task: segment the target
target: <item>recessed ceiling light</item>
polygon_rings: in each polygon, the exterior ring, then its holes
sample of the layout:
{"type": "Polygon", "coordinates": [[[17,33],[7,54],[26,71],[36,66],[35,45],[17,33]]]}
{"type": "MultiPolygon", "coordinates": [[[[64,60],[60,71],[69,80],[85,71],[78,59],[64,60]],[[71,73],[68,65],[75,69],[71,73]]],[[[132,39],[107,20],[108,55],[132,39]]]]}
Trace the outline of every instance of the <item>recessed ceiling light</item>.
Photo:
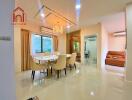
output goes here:
{"type": "Polygon", "coordinates": [[[69,25],[67,25],[68,30],[71,26],[69,25]]]}
{"type": "Polygon", "coordinates": [[[44,17],[45,16],[43,12],[41,15],[41,17],[44,17]]]}
{"type": "Polygon", "coordinates": [[[82,5],[78,4],[74,7],[78,10],[82,7],[80,6],[82,5]]]}

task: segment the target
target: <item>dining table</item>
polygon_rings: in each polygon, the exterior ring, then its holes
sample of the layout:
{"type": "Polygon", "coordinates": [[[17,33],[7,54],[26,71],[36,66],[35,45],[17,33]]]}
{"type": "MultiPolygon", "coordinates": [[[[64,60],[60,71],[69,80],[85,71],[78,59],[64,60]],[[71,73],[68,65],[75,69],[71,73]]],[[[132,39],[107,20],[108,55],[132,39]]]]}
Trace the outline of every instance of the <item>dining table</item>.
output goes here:
{"type": "MultiPolygon", "coordinates": [[[[34,59],[39,62],[39,63],[44,62],[56,61],[58,59],[59,55],[51,55],[53,54],[49,55],[43,56],[45,55],[34,56],[34,59]]],[[[66,54],[66,57],[67,59],[71,57],[71,54],[66,54]]]]}
{"type": "MultiPolygon", "coordinates": [[[[51,70],[51,74],[52,73],[52,63],[56,61],[58,59],[59,55],[55,55],[51,54],[52,55],[48,55],[44,56],[45,55],[34,56],[35,63],[36,62],[40,64],[43,63],[48,63],[48,66],[51,66],[51,67],[48,68],[51,70]]],[[[71,54],[66,54],[66,58],[69,59],[71,56],[71,54]]],[[[48,77],[52,76],[51,75],[50,72],[47,73],[49,73],[48,77]]],[[[42,71],[41,73],[43,73],[42,71]]],[[[49,71],[49,70],[48,69],[48,71],[49,71]]]]}

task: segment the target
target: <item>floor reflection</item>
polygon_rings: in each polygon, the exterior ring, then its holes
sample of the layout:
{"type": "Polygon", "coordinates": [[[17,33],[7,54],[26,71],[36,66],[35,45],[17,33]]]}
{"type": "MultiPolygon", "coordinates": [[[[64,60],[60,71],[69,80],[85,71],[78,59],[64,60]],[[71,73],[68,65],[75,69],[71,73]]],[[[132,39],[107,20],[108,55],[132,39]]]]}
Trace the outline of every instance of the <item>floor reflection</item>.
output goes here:
{"type": "Polygon", "coordinates": [[[31,71],[20,73],[19,72],[16,76],[16,86],[17,100],[25,100],[30,97],[38,96],[40,99],[41,100],[112,100],[131,100],[132,96],[131,94],[132,92],[132,84],[129,84],[124,81],[124,77],[114,72],[108,71],[107,70],[103,72],[102,72],[95,68],[97,67],[93,67],[94,65],[83,64],[79,64],[78,63],[76,71],[75,69],[70,70],[70,69],[67,70],[67,74],[66,77],[63,71],[61,72],[61,76],[58,80],[55,73],[53,73],[53,76],[47,77],[46,78],[46,74],[40,73],[38,71],[33,82],[31,79],[31,71]]]}

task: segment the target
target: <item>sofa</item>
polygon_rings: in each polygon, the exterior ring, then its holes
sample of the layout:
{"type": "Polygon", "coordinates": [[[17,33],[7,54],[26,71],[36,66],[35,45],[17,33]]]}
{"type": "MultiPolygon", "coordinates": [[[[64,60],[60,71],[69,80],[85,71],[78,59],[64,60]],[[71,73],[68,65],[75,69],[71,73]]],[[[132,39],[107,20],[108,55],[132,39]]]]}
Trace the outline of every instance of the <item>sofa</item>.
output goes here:
{"type": "Polygon", "coordinates": [[[126,56],[125,58],[125,52],[123,51],[108,51],[105,61],[105,64],[108,65],[116,66],[123,67],[125,66],[125,62],[126,58],[125,60],[126,56]]]}

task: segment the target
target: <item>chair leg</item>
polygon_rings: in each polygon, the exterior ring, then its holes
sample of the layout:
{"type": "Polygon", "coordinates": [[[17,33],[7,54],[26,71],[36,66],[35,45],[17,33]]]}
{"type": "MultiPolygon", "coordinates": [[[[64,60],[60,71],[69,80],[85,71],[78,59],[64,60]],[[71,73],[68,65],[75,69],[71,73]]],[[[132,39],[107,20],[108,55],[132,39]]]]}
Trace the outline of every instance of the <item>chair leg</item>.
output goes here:
{"type": "Polygon", "coordinates": [[[76,68],[76,64],[74,62],[75,70],[76,68]]]}
{"type": "Polygon", "coordinates": [[[48,68],[47,71],[47,77],[49,73],[48,72],[48,68]]]}
{"type": "Polygon", "coordinates": [[[65,67],[64,71],[65,69],[65,76],[67,74],[66,69],[65,67]]]}
{"type": "Polygon", "coordinates": [[[59,78],[59,72],[61,71],[57,70],[57,78],[59,78]]]}
{"type": "Polygon", "coordinates": [[[34,80],[35,75],[35,71],[32,71],[32,79],[34,80]]]}
{"type": "Polygon", "coordinates": [[[70,70],[72,70],[72,65],[70,63],[69,68],[70,66],[70,70]]]}
{"type": "Polygon", "coordinates": [[[32,70],[31,77],[33,77],[33,72],[32,70]]]}
{"type": "Polygon", "coordinates": [[[51,76],[53,72],[52,66],[51,69],[51,76]]]}

